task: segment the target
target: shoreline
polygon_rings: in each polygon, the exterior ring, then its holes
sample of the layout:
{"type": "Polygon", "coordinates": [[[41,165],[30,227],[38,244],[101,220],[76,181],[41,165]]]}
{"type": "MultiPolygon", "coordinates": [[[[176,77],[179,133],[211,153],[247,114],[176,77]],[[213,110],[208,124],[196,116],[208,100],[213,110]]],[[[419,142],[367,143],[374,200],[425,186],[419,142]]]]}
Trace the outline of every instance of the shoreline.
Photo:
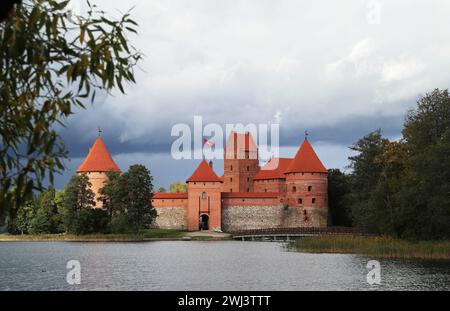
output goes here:
{"type": "Polygon", "coordinates": [[[198,232],[168,231],[163,232],[159,231],[155,233],[151,232],[146,232],[142,234],[95,234],[83,235],[61,234],[26,235],[20,235],[0,234],[0,243],[5,242],[141,242],[164,241],[220,241],[231,240],[231,235],[227,234],[222,234],[198,232]]]}

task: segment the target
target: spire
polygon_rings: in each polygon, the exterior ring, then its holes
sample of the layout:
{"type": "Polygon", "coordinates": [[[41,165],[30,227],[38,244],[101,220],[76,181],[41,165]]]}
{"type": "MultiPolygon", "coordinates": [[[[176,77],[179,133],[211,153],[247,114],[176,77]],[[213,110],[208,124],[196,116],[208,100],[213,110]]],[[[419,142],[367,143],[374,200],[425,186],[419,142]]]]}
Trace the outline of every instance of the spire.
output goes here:
{"type": "Polygon", "coordinates": [[[208,163],[206,160],[202,160],[201,162],[195,171],[192,175],[187,181],[188,182],[220,182],[222,181],[215,173],[212,168],[208,163]]]}
{"type": "MultiPolygon", "coordinates": [[[[79,167],[76,172],[78,173],[85,172],[102,172],[113,171],[120,172],[119,168],[112,158],[102,139],[100,135],[99,135],[93,145],[90,149],[88,154],[84,161],[79,167]]],[[[99,130],[99,134],[102,132],[99,130]]]]}
{"type": "Polygon", "coordinates": [[[295,157],[291,162],[289,166],[286,171],[286,173],[291,173],[302,172],[311,173],[315,172],[320,173],[327,173],[327,170],[321,162],[308,140],[305,138],[304,142],[298,151],[295,157]]]}

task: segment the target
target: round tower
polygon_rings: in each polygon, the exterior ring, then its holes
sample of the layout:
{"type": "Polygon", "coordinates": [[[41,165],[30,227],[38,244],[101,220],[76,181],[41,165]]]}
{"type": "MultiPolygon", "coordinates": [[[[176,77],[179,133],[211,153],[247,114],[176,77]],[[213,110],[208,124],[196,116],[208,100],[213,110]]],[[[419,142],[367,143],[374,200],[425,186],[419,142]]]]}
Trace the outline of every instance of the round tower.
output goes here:
{"type": "Polygon", "coordinates": [[[87,174],[88,177],[91,184],[91,188],[95,196],[96,208],[103,208],[103,202],[98,200],[99,196],[99,191],[104,185],[108,179],[107,175],[106,173],[110,171],[121,172],[119,168],[112,158],[101,137],[99,135],[90,149],[88,155],[76,171],[77,174],[87,174]]]}
{"type": "Polygon", "coordinates": [[[301,209],[301,216],[303,220],[303,225],[313,227],[327,227],[328,203],[328,173],[326,169],[319,159],[309,141],[305,138],[303,143],[296,155],[285,172],[287,193],[286,194],[286,203],[291,207],[301,209]]]}

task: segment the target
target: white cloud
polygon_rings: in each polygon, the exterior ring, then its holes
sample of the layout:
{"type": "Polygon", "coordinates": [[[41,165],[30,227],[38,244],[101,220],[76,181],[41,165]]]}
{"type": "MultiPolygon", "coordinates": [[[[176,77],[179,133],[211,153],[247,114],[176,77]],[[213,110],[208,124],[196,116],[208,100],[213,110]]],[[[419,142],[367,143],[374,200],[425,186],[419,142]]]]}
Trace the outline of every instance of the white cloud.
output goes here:
{"type": "Polygon", "coordinates": [[[324,137],[314,137],[314,128],[338,127],[352,119],[398,116],[404,114],[407,108],[414,106],[417,95],[436,88],[448,88],[450,80],[450,71],[443,69],[450,67],[450,20],[447,14],[450,10],[450,0],[436,0],[431,3],[420,0],[381,1],[380,24],[367,23],[368,10],[366,1],[354,0],[344,1],[252,0],[191,0],[91,0],[107,11],[114,13],[117,9],[123,12],[135,5],[132,16],[140,24],[139,35],[130,37],[134,45],[143,51],[146,57],[137,76],[137,85],[127,87],[127,95],[111,97],[71,119],[70,128],[80,133],[80,138],[92,135],[98,126],[120,128],[118,140],[125,142],[140,140],[155,143],[166,140],[174,123],[191,122],[194,115],[203,115],[205,122],[232,123],[260,123],[280,119],[282,123],[281,131],[289,131],[300,140],[306,127],[310,129],[312,137],[320,140],[324,137]]]}

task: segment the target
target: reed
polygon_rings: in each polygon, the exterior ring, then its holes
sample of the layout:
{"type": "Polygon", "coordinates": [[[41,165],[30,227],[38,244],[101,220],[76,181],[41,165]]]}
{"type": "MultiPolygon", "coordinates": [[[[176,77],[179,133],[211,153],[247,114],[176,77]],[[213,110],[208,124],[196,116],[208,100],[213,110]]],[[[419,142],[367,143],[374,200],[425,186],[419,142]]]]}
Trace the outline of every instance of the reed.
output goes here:
{"type": "Polygon", "coordinates": [[[344,253],[357,254],[375,257],[384,258],[413,259],[434,260],[450,260],[450,241],[412,241],[397,239],[391,237],[383,236],[376,237],[370,236],[338,235],[319,236],[303,238],[292,242],[288,245],[288,248],[296,251],[316,253],[344,253]]]}

